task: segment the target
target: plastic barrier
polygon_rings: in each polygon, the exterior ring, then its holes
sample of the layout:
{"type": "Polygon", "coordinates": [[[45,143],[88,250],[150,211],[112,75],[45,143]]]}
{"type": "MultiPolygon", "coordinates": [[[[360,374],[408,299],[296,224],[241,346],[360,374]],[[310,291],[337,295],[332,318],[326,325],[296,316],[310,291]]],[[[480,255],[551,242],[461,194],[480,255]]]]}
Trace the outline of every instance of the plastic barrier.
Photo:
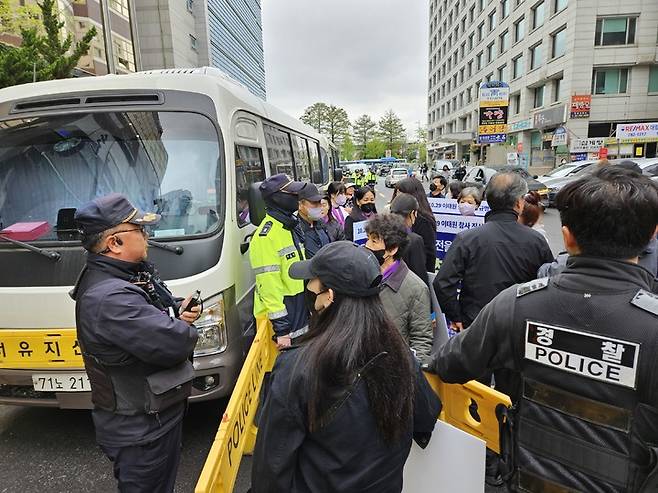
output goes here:
{"type": "MultiPolygon", "coordinates": [[[[267,320],[258,320],[257,335],[253,342],[224,414],[214,441],[195,489],[196,493],[231,493],[237,477],[242,456],[253,451],[257,431],[254,422],[260,391],[265,374],[272,369],[278,352],[272,338],[272,328],[267,320]]],[[[496,417],[496,409],[498,405],[511,406],[510,397],[474,381],[462,385],[446,384],[435,375],[425,373],[429,383],[442,400],[443,408],[440,419],[486,442],[488,448],[499,454],[499,423],[496,417]],[[481,420],[474,419],[469,408],[473,409],[472,400],[476,405],[477,414],[481,420]]]]}

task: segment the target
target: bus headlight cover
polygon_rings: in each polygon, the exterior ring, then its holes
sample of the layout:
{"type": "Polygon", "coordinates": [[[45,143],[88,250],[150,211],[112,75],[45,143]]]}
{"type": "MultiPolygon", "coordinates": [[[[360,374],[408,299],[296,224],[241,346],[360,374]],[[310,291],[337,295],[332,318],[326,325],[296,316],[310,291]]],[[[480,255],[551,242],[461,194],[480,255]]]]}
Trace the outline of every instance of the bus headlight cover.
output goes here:
{"type": "Polygon", "coordinates": [[[208,305],[211,300],[204,304],[208,306],[203,310],[201,316],[193,323],[198,330],[198,339],[193,356],[201,356],[221,352],[225,350],[227,346],[227,338],[225,322],[223,297],[220,295],[219,299],[213,303],[208,305]]]}

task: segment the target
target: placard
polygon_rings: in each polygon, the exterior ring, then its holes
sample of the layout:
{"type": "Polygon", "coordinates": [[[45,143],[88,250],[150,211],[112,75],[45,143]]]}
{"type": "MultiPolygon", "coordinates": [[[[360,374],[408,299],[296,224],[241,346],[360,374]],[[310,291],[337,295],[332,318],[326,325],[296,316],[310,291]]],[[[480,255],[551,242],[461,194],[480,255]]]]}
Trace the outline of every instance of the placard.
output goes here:
{"type": "Polygon", "coordinates": [[[367,220],[362,221],[353,223],[353,242],[360,245],[364,245],[367,241],[367,235],[365,227],[367,220]]]}
{"type": "Polygon", "coordinates": [[[455,237],[459,232],[474,228],[484,224],[484,217],[490,209],[486,201],[482,202],[475,212],[475,216],[464,216],[460,214],[456,199],[440,198],[429,197],[428,201],[433,212],[437,222],[436,243],[436,255],[440,260],[444,259],[455,237]]]}

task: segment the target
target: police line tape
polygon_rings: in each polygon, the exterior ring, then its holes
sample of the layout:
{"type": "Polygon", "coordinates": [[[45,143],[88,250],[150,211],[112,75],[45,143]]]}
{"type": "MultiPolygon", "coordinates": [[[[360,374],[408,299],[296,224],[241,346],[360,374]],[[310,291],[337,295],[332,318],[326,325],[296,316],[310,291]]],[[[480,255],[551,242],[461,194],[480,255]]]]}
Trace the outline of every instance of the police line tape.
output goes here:
{"type": "MultiPolygon", "coordinates": [[[[243,366],[196,486],[195,493],[232,493],[243,454],[253,452],[257,430],[254,421],[261,388],[265,374],[272,369],[278,353],[272,338],[272,327],[268,320],[258,319],[257,333],[243,366]]],[[[486,442],[488,448],[497,453],[500,451],[499,434],[499,422],[496,416],[496,410],[500,405],[511,407],[511,402],[508,396],[475,381],[471,381],[464,385],[446,384],[433,374],[426,374],[428,381],[443,403],[440,419],[486,442]]]]}

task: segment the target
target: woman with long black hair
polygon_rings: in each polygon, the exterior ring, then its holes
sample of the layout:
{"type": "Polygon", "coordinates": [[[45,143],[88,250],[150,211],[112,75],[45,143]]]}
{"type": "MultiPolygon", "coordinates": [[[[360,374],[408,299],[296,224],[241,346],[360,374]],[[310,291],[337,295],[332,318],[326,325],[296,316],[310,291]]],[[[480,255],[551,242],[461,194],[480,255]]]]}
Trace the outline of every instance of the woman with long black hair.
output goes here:
{"type": "Polygon", "coordinates": [[[309,261],[298,262],[290,270],[290,277],[308,280],[307,297],[312,313],[309,331],[293,346],[280,354],[274,368],[260,418],[252,471],[252,489],[254,493],[273,492],[332,492],[399,493],[402,489],[403,467],[410,450],[412,437],[422,446],[426,445],[441,407],[440,402],[429,386],[401,335],[387,316],[378,295],[382,278],[375,254],[346,241],[326,245],[309,261]]]}
{"type": "Polygon", "coordinates": [[[347,240],[353,241],[353,225],[355,223],[367,220],[377,214],[375,202],[375,196],[374,192],[371,188],[364,186],[356,190],[354,194],[354,204],[351,212],[345,220],[344,228],[345,236],[347,240]]]}
{"type": "Polygon", "coordinates": [[[426,268],[428,272],[434,272],[436,268],[436,235],[437,227],[435,218],[429,204],[424,187],[420,181],[415,178],[407,178],[396,183],[393,200],[399,192],[410,194],[418,201],[418,213],[417,218],[412,228],[413,232],[422,237],[425,250],[426,268]]]}

